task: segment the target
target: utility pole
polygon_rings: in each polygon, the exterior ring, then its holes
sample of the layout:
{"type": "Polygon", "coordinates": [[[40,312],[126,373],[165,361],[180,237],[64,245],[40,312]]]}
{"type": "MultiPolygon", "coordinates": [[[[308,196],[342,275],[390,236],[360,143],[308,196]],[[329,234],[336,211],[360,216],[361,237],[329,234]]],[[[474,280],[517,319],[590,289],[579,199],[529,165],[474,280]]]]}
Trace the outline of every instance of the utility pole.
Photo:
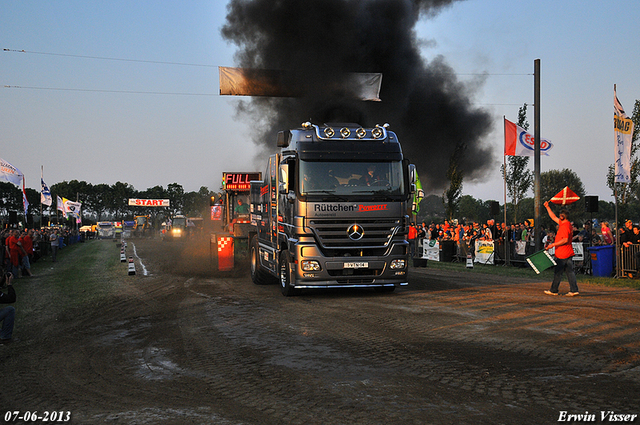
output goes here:
{"type": "Polygon", "coordinates": [[[541,134],[540,115],[541,117],[540,92],[540,59],[536,59],[534,62],[534,146],[534,226],[535,248],[535,253],[541,250],[540,212],[541,202],[540,171],[541,167],[540,160],[541,134]]]}

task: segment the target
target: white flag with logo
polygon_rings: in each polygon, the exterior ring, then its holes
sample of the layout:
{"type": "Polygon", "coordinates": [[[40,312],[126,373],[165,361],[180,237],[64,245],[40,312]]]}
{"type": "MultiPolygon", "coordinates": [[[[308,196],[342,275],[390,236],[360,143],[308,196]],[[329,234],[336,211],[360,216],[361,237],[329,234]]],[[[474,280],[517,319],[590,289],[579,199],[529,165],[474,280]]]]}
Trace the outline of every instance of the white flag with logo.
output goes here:
{"type": "Polygon", "coordinates": [[[634,126],[633,122],[626,114],[622,106],[617,97],[615,85],[614,88],[614,124],[615,146],[615,182],[620,183],[631,183],[631,154],[633,131],[634,126]]]}
{"type": "Polygon", "coordinates": [[[80,217],[81,202],[77,202],[71,201],[63,197],[64,210],[65,210],[66,215],[69,215],[73,217],[78,218],[80,217]]]}
{"type": "Polygon", "coordinates": [[[3,180],[7,182],[12,183],[19,186],[22,182],[24,174],[18,169],[6,161],[0,158],[0,180],[3,180]]]}

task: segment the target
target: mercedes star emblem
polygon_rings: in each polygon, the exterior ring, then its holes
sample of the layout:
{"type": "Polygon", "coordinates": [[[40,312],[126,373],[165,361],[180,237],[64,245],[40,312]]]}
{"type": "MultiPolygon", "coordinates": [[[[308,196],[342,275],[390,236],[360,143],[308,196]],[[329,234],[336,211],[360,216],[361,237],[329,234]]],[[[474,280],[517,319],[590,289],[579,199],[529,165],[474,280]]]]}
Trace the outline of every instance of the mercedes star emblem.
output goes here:
{"type": "Polygon", "coordinates": [[[357,224],[353,224],[347,229],[347,233],[350,239],[356,241],[361,240],[364,235],[364,231],[362,227],[357,224]]]}

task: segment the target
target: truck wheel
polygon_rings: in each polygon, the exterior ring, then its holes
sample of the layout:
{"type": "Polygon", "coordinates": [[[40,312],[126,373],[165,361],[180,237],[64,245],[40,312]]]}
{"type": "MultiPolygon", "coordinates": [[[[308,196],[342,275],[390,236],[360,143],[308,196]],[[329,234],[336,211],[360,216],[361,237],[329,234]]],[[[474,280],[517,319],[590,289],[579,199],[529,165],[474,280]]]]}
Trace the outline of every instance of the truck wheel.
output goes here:
{"type": "Polygon", "coordinates": [[[259,285],[265,285],[275,283],[276,280],[267,272],[260,266],[259,252],[258,245],[256,238],[253,238],[251,243],[250,254],[250,268],[251,278],[254,284],[259,285]]]}
{"type": "Polygon", "coordinates": [[[290,256],[288,252],[283,252],[280,256],[279,264],[280,286],[281,291],[284,296],[287,297],[296,295],[298,292],[292,284],[294,279],[293,274],[290,269],[290,256]]]}

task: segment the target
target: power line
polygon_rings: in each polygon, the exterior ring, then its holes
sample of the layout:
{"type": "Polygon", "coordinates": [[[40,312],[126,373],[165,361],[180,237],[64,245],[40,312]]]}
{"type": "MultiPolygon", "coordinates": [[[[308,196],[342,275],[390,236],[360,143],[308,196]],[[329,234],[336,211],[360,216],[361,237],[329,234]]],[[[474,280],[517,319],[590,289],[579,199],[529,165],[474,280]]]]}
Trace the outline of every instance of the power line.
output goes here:
{"type": "Polygon", "coordinates": [[[66,88],[43,87],[29,86],[4,85],[4,88],[17,89],[47,90],[54,91],[64,91],[85,92],[108,93],[137,94],[171,95],[188,96],[219,96],[218,94],[210,93],[194,93],[172,92],[164,92],[142,91],[115,90],[97,89],[88,89],[66,88]]]}
{"type": "Polygon", "coordinates": [[[117,61],[130,62],[145,63],[158,64],[179,65],[183,66],[206,67],[217,68],[216,65],[174,62],[158,61],[134,59],[93,56],[81,55],[68,54],[45,52],[40,52],[23,50],[11,49],[4,48],[3,51],[8,52],[27,53],[32,54],[54,56],[68,57],[79,58],[103,60],[117,61]]]}
{"type": "MultiPolygon", "coordinates": [[[[17,53],[25,53],[41,55],[55,56],[79,58],[116,61],[157,64],[161,64],[187,66],[202,67],[217,68],[218,65],[186,63],[180,62],[158,61],[134,59],[107,57],[83,55],[68,54],[47,52],[42,52],[4,48],[3,51],[17,53]]],[[[533,73],[459,73],[453,72],[451,73],[460,76],[533,76],[533,73]]]]}

